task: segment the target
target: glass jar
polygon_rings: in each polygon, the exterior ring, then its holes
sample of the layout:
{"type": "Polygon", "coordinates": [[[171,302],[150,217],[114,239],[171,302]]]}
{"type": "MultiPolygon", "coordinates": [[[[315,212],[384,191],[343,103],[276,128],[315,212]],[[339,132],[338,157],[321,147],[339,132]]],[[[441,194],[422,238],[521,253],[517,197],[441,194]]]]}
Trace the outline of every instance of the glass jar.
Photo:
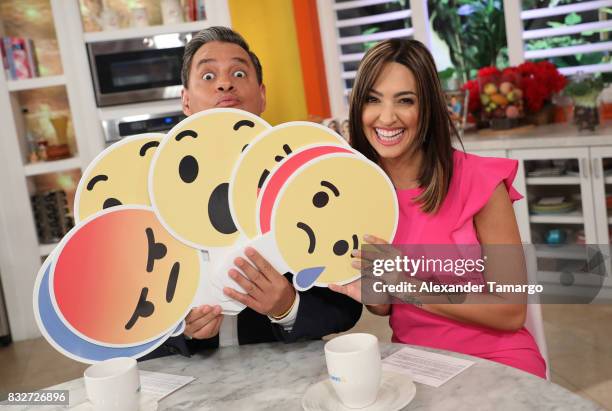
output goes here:
{"type": "Polygon", "coordinates": [[[600,93],[603,88],[603,83],[601,77],[596,77],[592,74],[578,72],[572,79],[566,90],[566,94],[572,97],[574,104],[574,122],[579,131],[587,130],[594,131],[599,122],[598,98],[600,93]]]}
{"type": "Polygon", "coordinates": [[[499,75],[495,74],[479,77],[480,98],[482,106],[482,110],[483,120],[489,120],[492,129],[507,129],[520,125],[524,116],[523,91],[522,91],[520,75],[513,73],[504,73],[499,75]]]}

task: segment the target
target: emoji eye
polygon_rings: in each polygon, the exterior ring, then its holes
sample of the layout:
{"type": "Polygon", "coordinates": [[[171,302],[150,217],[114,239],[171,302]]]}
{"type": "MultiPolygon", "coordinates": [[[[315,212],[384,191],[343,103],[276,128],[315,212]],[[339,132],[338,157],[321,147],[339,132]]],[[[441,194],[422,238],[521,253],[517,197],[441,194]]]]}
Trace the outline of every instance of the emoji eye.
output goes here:
{"type": "Polygon", "coordinates": [[[207,73],[205,73],[202,78],[205,80],[212,80],[216,77],[215,76],[213,73],[209,72],[207,73]]]}
{"type": "Polygon", "coordinates": [[[312,201],[314,206],[318,208],[321,208],[327,205],[329,201],[329,196],[326,192],[320,191],[313,196],[313,200],[312,201]]]}
{"type": "Polygon", "coordinates": [[[333,249],[334,254],[338,256],[341,256],[347,253],[349,246],[348,242],[344,240],[339,240],[334,244],[333,249]]]}
{"type": "Polygon", "coordinates": [[[197,177],[199,169],[198,162],[193,156],[187,155],[181,159],[179,166],[179,174],[181,179],[186,183],[192,183],[197,177]]]}
{"type": "Polygon", "coordinates": [[[122,205],[121,201],[115,198],[109,198],[105,200],[103,204],[103,209],[105,209],[116,206],[122,205]]]}
{"type": "Polygon", "coordinates": [[[246,77],[246,73],[244,72],[245,71],[239,70],[233,73],[234,77],[243,78],[244,78],[246,77]]]}

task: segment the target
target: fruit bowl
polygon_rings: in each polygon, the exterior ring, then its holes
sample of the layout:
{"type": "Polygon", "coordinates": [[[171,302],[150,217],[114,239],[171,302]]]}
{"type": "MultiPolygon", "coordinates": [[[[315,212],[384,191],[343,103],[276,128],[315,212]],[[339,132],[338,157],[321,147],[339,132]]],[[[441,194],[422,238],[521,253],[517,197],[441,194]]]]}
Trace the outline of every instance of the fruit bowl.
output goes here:
{"type": "Polygon", "coordinates": [[[521,125],[524,116],[523,93],[520,83],[520,77],[509,74],[499,75],[493,74],[479,78],[480,96],[480,100],[483,108],[482,110],[483,120],[488,121],[493,129],[506,129],[515,127],[521,125]]]}

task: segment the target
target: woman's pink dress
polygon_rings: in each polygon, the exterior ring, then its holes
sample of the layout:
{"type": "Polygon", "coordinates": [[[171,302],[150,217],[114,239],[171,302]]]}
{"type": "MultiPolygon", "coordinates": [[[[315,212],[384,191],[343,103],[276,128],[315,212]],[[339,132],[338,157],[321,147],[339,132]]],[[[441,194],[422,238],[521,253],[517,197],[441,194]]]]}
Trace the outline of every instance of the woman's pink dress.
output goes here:
{"type": "MultiPolygon", "coordinates": [[[[506,185],[511,201],[523,198],[512,186],[518,167],[517,161],[508,159],[479,157],[456,150],[453,155],[454,169],[448,193],[439,211],[435,214],[427,214],[421,211],[419,204],[412,201],[423,189],[397,190],[400,212],[397,232],[393,244],[479,244],[474,224],[474,216],[485,206],[495,189],[502,181],[506,185]]],[[[509,365],[544,378],[546,377],[546,365],[532,336],[524,327],[515,332],[501,331],[482,326],[466,324],[431,313],[409,304],[392,304],[390,323],[393,333],[393,341],[448,350],[467,354],[509,365]]]]}

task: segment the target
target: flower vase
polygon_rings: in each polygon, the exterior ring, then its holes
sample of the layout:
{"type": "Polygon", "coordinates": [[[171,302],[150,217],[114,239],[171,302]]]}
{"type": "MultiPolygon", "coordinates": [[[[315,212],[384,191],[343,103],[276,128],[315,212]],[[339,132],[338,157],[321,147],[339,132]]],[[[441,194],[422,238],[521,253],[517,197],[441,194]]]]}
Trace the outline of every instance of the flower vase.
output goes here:
{"type": "Polygon", "coordinates": [[[594,131],[599,123],[598,97],[603,87],[603,81],[600,75],[596,77],[595,75],[578,72],[566,90],[567,95],[572,97],[574,104],[574,122],[579,131],[587,130],[594,131]]]}
{"type": "Polygon", "coordinates": [[[540,126],[552,123],[554,116],[554,107],[551,103],[546,103],[538,112],[534,113],[529,116],[529,122],[534,125],[540,126]]]}
{"type": "Polygon", "coordinates": [[[574,122],[577,127],[579,131],[589,130],[593,132],[599,124],[599,112],[598,108],[596,104],[592,106],[576,105],[574,109],[574,122]]]}

